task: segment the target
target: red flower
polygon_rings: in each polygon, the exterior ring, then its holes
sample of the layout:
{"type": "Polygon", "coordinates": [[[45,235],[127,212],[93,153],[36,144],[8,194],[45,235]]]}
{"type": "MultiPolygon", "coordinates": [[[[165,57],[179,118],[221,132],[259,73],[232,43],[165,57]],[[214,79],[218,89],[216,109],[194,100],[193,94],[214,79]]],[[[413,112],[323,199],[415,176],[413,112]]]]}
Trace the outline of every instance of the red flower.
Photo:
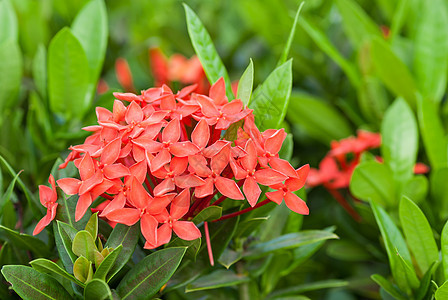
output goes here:
{"type": "Polygon", "coordinates": [[[48,225],[49,225],[56,215],[56,210],[58,205],[57,200],[57,195],[54,177],[50,173],[49,180],[50,185],[51,183],[51,188],[47,186],[43,185],[39,185],[39,195],[40,201],[43,206],[47,208],[47,212],[45,216],[40,220],[33,231],[33,235],[37,235],[48,225]]]}

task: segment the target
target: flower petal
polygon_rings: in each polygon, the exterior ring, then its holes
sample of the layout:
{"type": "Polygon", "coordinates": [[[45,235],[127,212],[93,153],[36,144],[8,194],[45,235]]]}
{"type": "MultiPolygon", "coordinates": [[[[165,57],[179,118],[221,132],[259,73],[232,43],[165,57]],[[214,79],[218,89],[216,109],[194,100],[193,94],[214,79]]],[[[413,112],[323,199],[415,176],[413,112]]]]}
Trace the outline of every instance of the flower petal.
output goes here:
{"type": "Polygon", "coordinates": [[[120,163],[115,164],[109,165],[108,165],[103,168],[103,173],[106,178],[111,179],[120,178],[122,177],[131,175],[130,170],[126,167],[120,163]]]}
{"type": "Polygon", "coordinates": [[[75,211],[75,220],[76,222],[80,220],[84,215],[89,207],[92,203],[92,199],[90,193],[86,193],[86,194],[81,195],[78,200],[75,211]]]}
{"type": "Polygon", "coordinates": [[[229,198],[236,200],[244,200],[244,197],[241,191],[237,185],[233,180],[227,178],[221,177],[217,177],[215,183],[215,185],[219,192],[223,195],[229,198]]]}
{"type": "Polygon", "coordinates": [[[171,161],[171,155],[166,149],[162,149],[154,158],[151,162],[150,167],[151,172],[153,172],[159,169],[171,161]]]}
{"type": "Polygon", "coordinates": [[[309,214],[309,210],[305,202],[299,197],[293,193],[289,192],[285,194],[284,200],[285,198],[285,203],[289,209],[290,209],[295,212],[303,215],[307,215],[309,214]]]}
{"type": "Polygon", "coordinates": [[[209,118],[219,116],[220,113],[219,112],[212,100],[212,99],[202,95],[198,95],[197,99],[196,100],[200,106],[201,107],[201,111],[203,115],[209,118]]]}
{"type": "Polygon", "coordinates": [[[143,120],[144,116],[143,112],[140,106],[134,101],[132,101],[130,105],[127,108],[126,114],[125,115],[125,119],[128,124],[137,123],[141,122],[143,120]]]}
{"type": "Polygon", "coordinates": [[[273,169],[278,171],[290,177],[298,177],[298,176],[295,169],[294,169],[288,161],[275,157],[271,157],[269,161],[269,164],[273,169]]]}
{"type": "Polygon", "coordinates": [[[146,207],[150,198],[150,196],[141,183],[137,180],[135,178],[132,178],[131,189],[129,193],[129,200],[130,202],[134,207],[142,209],[146,207]]]}
{"type": "Polygon", "coordinates": [[[261,193],[261,190],[259,186],[256,182],[252,177],[248,177],[245,181],[243,187],[243,191],[246,197],[249,204],[253,207],[255,206],[258,200],[261,193]]]}
{"type": "Polygon", "coordinates": [[[188,211],[190,206],[190,194],[189,189],[185,189],[180,193],[173,200],[171,204],[170,210],[170,214],[173,219],[179,219],[185,215],[188,211]]]}
{"type": "MultiPolygon", "coordinates": [[[[73,178],[63,178],[56,181],[59,187],[63,190],[65,194],[70,195],[74,195],[78,193],[81,182],[80,180],[73,178]]],[[[42,196],[40,196],[41,201],[42,203],[42,196]]],[[[40,193],[40,185],[39,187],[39,195],[40,193]]],[[[44,193],[48,193],[48,190],[47,192],[44,193]]]]}
{"type": "Polygon", "coordinates": [[[152,216],[148,214],[144,214],[141,219],[140,222],[141,231],[147,242],[151,244],[156,244],[157,238],[157,229],[158,223],[156,219],[152,216]]]}
{"type": "Polygon", "coordinates": [[[110,165],[114,163],[118,158],[121,150],[121,139],[122,138],[118,137],[106,145],[103,149],[101,155],[100,162],[104,165],[110,165]]]}
{"type": "Polygon", "coordinates": [[[165,128],[162,133],[162,141],[165,142],[169,142],[174,143],[178,141],[180,137],[180,124],[179,119],[172,119],[165,128]]]}
{"type": "Polygon", "coordinates": [[[214,191],[213,187],[214,187],[213,179],[211,178],[206,178],[205,181],[204,185],[199,186],[195,188],[195,195],[197,198],[201,198],[205,197],[209,195],[212,195],[214,191]]]}
{"type": "Polygon", "coordinates": [[[172,178],[168,178],[166,179],[165,179],[159,184],[154,188],[154,196],[160,196],[175,189],[175,186],[172,178]]]}
{"type": "Polygon", "coordinates": [[[211,170],[206,166],[208,165],[207,161],[204,156],[200,155],[194,155],[188,157],[189,164],[190,166],[197,175],[201,177],[207,177],[211,175],[211,170]]]}
{"type": "Polygon", "coordinates": [[[267,192],[266,195],[267,198],[272,201],[278,204],[281,204],[283,200],[284,196],[284,195],[283,191],[279,190],[277,191],[271,192],[267,192]]]}
{"type": "Polygon", "coordinates": [[[199,229],[197,228],[193,222],[185,221],[177,221],[173,223],[173,229],[177,236],[182,239],[185,240],[194,240],[201,237],[201,233],[199,229]]]}
{"type": "Polygon", "coordinates": [[[193,143],[199,147],[201,149],[205,148],[207,145],[209,141],[210,137],[210,131],[209,127],[207,123],[204,119],[201,119],[197,124],[191,135],[191,139],[193,143]]]}
{"type": "Polygon", "coordinates": [[[217,105],[222,105],[226,103],[227,101],[225,86],[225,83],[223,77],[221,77],[212,85],[209,92],[210,98],[212,98],[217,105]]]}
{"type": "Polygon", "coordinates": [[[85,180],[93,176],[95,172],[95,168],[94,163],[89,153],[87,152],[83,157],[81,160],[79,167],[79,171],[81,179],[81,180],[85,180]]]}
{"type": "Polygon", "coordinates": [[[104,217],[108,215],[110,213],[115,210],[124,208],[124,207],[126,203],[126,197],[125,197],[123,192],[120,192],[120,193],[116,195],[112,201],[103,209],[100,215],[100,217],[104,217]]]}
{"type": "Polygon", "coordinates": [[[175,182],[175,183],[178,187],[183,188],[197,187],[202,185],[205,184],[205,181],[199,177],[195,175],[191,174],[186,174],[188,175],[177,176],[174,178],[175,182]]]}
{"type": "Polygon", "coordinates": [[[173,143],[170,147],[170,151],[174,156],[181,157],[185,157],[189,156],[194,155],[200,151],[200,149],[196,145],[189,141],[184,141],[186,142],[179,142],[173,143]]]}
{"type": "Polygon", "coordinates": [[[254,177],[257,182],[263,185],[268,186],[280,183],[287,179],[288,177],[281,173],[272,169],[263,169],[255,172],[254,177]]]}
{"type": "Polygon", "coordinates": [[[121,208],[123,209],[118,209],[113,211],[107,215],[107,218],[111,221],[123,224],[129,226],[131,226],[135,224],[140,218],[140,214],[139,210],[131,208],[121,208]]]}
{"type": "Polygon", "coordinates": [[[277,154],[280,150],[282,146],[283,142],[287,135],[287,134],[284,129],[278,129],[277,132],[270,137],[265,140],[264,146],[265,150],[271,154],[277,154]]]}

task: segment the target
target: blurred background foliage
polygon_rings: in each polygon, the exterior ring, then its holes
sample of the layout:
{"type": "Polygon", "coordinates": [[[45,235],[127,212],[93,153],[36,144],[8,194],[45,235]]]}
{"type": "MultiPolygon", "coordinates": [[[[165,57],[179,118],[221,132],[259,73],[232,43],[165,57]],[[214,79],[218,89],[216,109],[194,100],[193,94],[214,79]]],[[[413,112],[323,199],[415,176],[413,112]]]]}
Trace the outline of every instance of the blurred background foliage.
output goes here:
{"type": "MultiPolygon", "coordinates": [[[[448,6],[445,0],[433,0],[430,6],[425,0],[308,0],[303,7],[290,53],[293,60],[293,91],[285,125],[294,135],[293,165],[308,163],[315,168],[329,149],[331,141],[353,135],[359,128],[379,132],[384,113],[396,97],[402,97],[415,113],[420,99],[434,103],[436,117],[440,119],[443,139],[448,125],[448,107],[446,103],[446,79],[448,67],[448,6]]],[[[81,142],[86,135],[78,128],[95,123],[95,105],[111,106],[113,97],[110,91],[121,90],[115,71],[115,62],[120,56],[128,60],[137,91],[154,85],[148,54],[148,48],[159,47],[168,56],[178,52],[190,58],[194,53],[187,31],[182,1],[170,0],[130,1],[106,0],[108,37],[103,66],[98,76],[90,76],[88,84],[96,86],[98,80],[103,79],[111,90],[103,94],[87,93],[85,105],[78,114],[51,104],[47,82],[51,70],[47,73],[50,42],[63,27],[75,27],[74,20],[88,0],[0,0],[0,99],[0,153],[15,170],[23,170],[20,177],[33,193],[46,179],[57,157],[65,157],[67,147],[81,142]]],[[[315,188],[308,195],[311,216],[304,218],[303,229],[323,228],[335,225],[341,240],[328,242],[324,248],[285,277],[276,277],[273,283],[266,274],[267,294],[275,289],[286,288],[301,282],[336,279],[346,279],[350,283],[347,287],[308,294],[313,298],[338,299],[379,298],[378,289],[370,278],[372,273],[388,274],[388,264],[373,214],[366,206],[356,207],[364,219],[362,223],[353,221],[323,188],[315,188]]],[[[265,0],[193,1],[186,0],[187,4],[198,14],[211,36],[232,80],[238,80],[251,58],[254,62],[256,87],[276,65],[290,31],[299,2],[290,0],[265,0]]],[[[5,196],[7,187],[13,178],[2,164],[0,192],[5,196]]],[[[427,149],[419,152],[418,160],[434,166],[427,149]]],[[[17,190],[9,195],[14,199],[21,198],[23,191],[17,190]]],[[[439,233],[441,226],[436,216],[431,219],[439,233]]],[[[277,262],[268,262],[274,273],[277,262]]],[[[434,211],[427,207],[430,221],[434,211]]]]}

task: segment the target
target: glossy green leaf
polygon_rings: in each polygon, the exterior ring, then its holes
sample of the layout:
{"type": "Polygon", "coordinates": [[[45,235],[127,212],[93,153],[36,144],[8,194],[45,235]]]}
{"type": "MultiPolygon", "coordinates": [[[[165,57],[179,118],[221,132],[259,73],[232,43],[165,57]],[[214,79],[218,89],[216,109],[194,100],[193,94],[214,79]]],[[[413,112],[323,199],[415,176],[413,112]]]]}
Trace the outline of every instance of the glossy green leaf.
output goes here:
{"type": "Polygon", "coordinates": [[[44,45],[40,44],[37,50],[34,58],[32,64],[32,73],[34,82],[39,93],[42,99],[47,100],[47,54],[46,49],[44,45]]]}
{"type": "Polygon", "coordinates": [[[186,254],[185,252],[185,257],[194,261],[196,261],[196,258],[201,247],[201,242],[202,244],[201,238],[198,238],[194,240],[189,241],[181,239],[177,237],[173,239],[166,245],[166,248],[173,247],[187,247],[186,254]]]}
{"type": "Polygon", "coordinates": [[[92,237],[94,241],[96,240],[98,233],[98,213],[93,213],[86,225],[85,229],[92,237]]]}
{"type": "Polygon", "coordinates": [[[234,98],[231,86],[231,82],[226,69],[219,55],[216,50],[209,34],[198,17],[188,5],[184,3],[188,32],[194,49],[201,63],[209,81],[212,84],[222,77],[223,77],[226,85],[226,93],[229,100],[234,98]]]}
{"type": "Polygon", "coordinates": [[[327,231],[311,230],[306,230],[296,233],[292,233],[284,235],[267,242],[256,244],[250,247],[245,251],[244,256],[245,258],[252,259],[264,256],[268,254],[276,251],[296,248],[301,246],[314,243],[319,241],[331,239],[336,239],[339,237],[332,233],[327,231]]]}
{"type": "Polygon", "coordinates": [[[159,250],[148,256],[143,259],[131,269],[121,281],[117,288],[118,293],[122,299],[134,299],[149,298],[155,295],[160,289],[169,279],[173,274],[179,265],[185,253],[186,248],[169,248],[167,249],[159,250]]]}
{"type": "Polygon", "coordinates": [[[47,245],[41,240],[35,237],[25,234],[23,234],[8,228],[0,224],[0,233],[2,236],[2,238],[8,241],[12,244],[22,249],[30,250],[37,255],[41,257],[48,256],[50,252],[49,251],[47,245]]]}
{"type": "MultiPolygon", "coordinates": [[[[222,221],[218,222],[214,222],[208,223],[209,227],[210,240],[212,246],[213,254],[215,261],[219,259],[224,250],[228,245],[232,239],[236,232],[237,227],[240,219],[239,220],[239,216],[232,218],[222,221]]],[[[207,243],[203,243],[200,250],[205,256],[207,251],[203,251],[207,243]]]]}
{"type": "Polygon", "coordinates": [[[336,4],[340,13],[341,13],[344,29],[350,41],[356,49],[359,49],[365,41],[370,39],[374,36],[381,37],[381,33],[378,26],[355,1],[351,0],[337,0],[336,4]]]}
{"type": "Polygon", "coordinates": [[[255,217],[257,218],[253,218],[247,219],[239,223],[237,230],[234,237],[236,238],[243,237],[247,237],[263,223],[270,218],[268,217],[255,217]]]}
{"type": "Polygon", "coordinates": [[[5,226],[6,227],[13,229],[16,225],[18,220],[17,219],[17,214],[16,209],[12,201],[7,201],[3,204],[1,220],[1,224],[5,226]]]}
{"type": "Polygon", "coordinates": [[[416,291],[419,286],[419,282],[412,264],[407,264],[409,263],[405,262],[403,258],[397,250],[396,256],[397,254],[399,265],[398,270],[398,274],[395,279],[398,283],[402,290],[406,290],[403,286],[407,285],[409,288],[408,294],[410,294],[410,291],[416,291]]]}
{"type": "Polygon", "coordinates": [[[191,292],[203,290],[207,290],[231,286],[236,286],[242,283],[250,281],[249,277],[245,275],[241,275],[237,274],[230,270],[218,270],[208,274],[200,277],[191,283],[187,285],[185,291],[186,293],[191,292]]]}
{"type": "Polygon", "coordinates": [[[0,111],[2,111],[6,108],[12,106],[16,103],[22,77],[22,71],[23,65],[22,56],[18,43],[12,40],[9,40],[0,44],[0,111]]]}
{"type": "Polygon", "coordinates": [[[430,286],[431,279],[434,275],[440,263],[441,262],[437,261],[432,263],[432,264],[420,281],[420,285],[416,293],[415,298],[418,300],[423,300],[427,294],[430,286]]]}
{"type": "Polygon", "coordinates": [[[414,52],[414,68],[418,85],[423,97],[438,103],[441,101],[446,89],[447,83],[448,55],[448,31],[442,28],[448,28],[448,12],[445,5],[447,3],[443,0],[433,0],[430,5],[422,5],[418,22],[415,26],[416,32],[414,52]]]}
{"type": "Polygon", "coordinates": [[[352,85],[356,87],[360,85],[359,75],[358,72],[352,64],[342,56],[339,52],[331,43],[325,34],[326,33],[321,32],[318,28],[309,22],[304,18],[299,19],[299,23],[302,27],[319,47],[326,54],[342,69],[352,84],[352,85]]]}
{"type": "Polygon", "coordinates": [[[77,284],[83,287],[84,287],[84,284],[77,279],[71,274],[70,274],[55,263],[47,259],[40,258],[32,261],[31,260],[30,264],[35,270],[41,273],[50,274],[48,275],[56,274],[76,283],[77,284]]]}
{"type": "Polygon", "coordinates": [[[102,280],[93,278],[91,281],[89,281],[84,290],[84,299],[87,300],[112,300],[113,298],[112,293],[107,283],[102,280]]]}
{"type": "Polygon", "coordinates": [[[238,83],[237,98],[241,100],[244,104],[246,106],[250,104],[253,87],[254,75],[254,68],[252,59],[250,59],[250,62],[248,66],[245,70],[240,79],[238,83]]]}
{"type": "Polygon", "coordinates": [[[333,140],[338,140],[353,134],[349,124],[342,114],[330,105],[323,101],[310,95],[299,93],[292,93],[291,98],[291,102],[287,114],[287,119],[295,124],[302,126],[311,137],[320,141],[327,145],[333,140]],[[319,111],[319,116],[317,119],[315,112],[319,111]]]}
{"type": "Polygon", "coordinates": [[[16,42],[18,41],[18,24],[16,15],[12,6],[9,0],[2,0],[0,3],[0,45],[9,40],[16,42]]]}
{"type": "Polygon", "coordinates": [[[276,68],[254,92],[248,108],[253,109],[253,113],[255,116],[255,122],[260,130],[264,130],[272,128],[278,128],[284,119],[288,108],[292,85],[292,60],[288,60],[288,61],[276,68]]]}
{"type": "Polygon", "coordinates": [[[227,269],[228,269],[234,264],[240,260],[243,256],[241,252],[242,251],[235,251],[229,248],[226,248],[218,260],[219,263],[227,269]]]}
{"type": "Polygon", "coordinates": [[[72,252],[78,256],[83,256],[89,260],[89,261],[94,262],[96,257],[99,253],[97,249],[94,241],[92,237],[88,231],[83,230],[78,232],[73,240],[72,245],[72,252]]]}
{"type": "Polygon", "coordinates": [[[107,45],[108,33],[108,22],[106,8],[105,4],[103,0],[93,0],[86,4],[78,14],[72,24],[72,33],[77,37],[83,48],[87,58],[90,70],[90,79],[92,84],[95,84],[97,80],[103,64],[107,45]]]}
{"type": "Polygon", "coordinates": [[[278,299],[278,297],[286,296],[291,295],[295,295],[311,291],[325,289],[336,288],[343,287],[348,285],[348,281],[338,280],[324,280],[322,281],[318,281],[311,283],[300,284],[298,285],[278,290],[268,295],[265,299],[278,299]]]}
{"type": "Polygon", "coordinates": [[[14,290],[23,300],[48,299],[71,299],[71,297],[68,293],[58,281],[47,275],[39,272],[30,267],[9,265],[2,268],[2,273],[5,277],[7,281],[11,283],[14,290]]]}
{"type": "Polygon", "coordinates": [[[353,195],[358,198],[367,201],[372,201],[382,206],[390,206],[396,204],[395,191],[395,187],[391,171],[389,167],[375,161],[369,161],[358,164],[354,171],[350,181],[350,190],[353,195]]]}
{"type": "Polygon", "coordinates": [[[395,299],[404,300],[409,299],[404,295],[403,295],[399,288],[398,288],[392,283],[382,276],[378,274],[375,274],[370,277],[374,281],[390,295],[395,299]]]}
{"type": "Polygon", "coordinates": [[[415,203],[419,203],[423,201],[427,198],[426,197],[428,192],[428,181],[426,176],[422,175],[415,175],[405,184],[402,195],[412,199],[415,203]]]}
{"type": "Polygon", "coordinates": [[[55,222],[57,223],[53,223],[53,228],[55,237],[55,241],[56,247],[63,264],[65,268],[68,272],[73,272],[73,264],[77,257],[72,251],[72,240],[78,231],[69,225],[59,221],[55,222]]]}
{"type": "Polygon", "coordinates": [[[428,100],[422,99],[418,99],[418,120],[423,141],[427,155],[433,169],[438,169],[444,167],[448,167],[448,145],[442,123],[438,113],[438,105],[428,100]]]}
{"type": "Polygon", "coordinates": [[[403,197],[400,202],[399,213],[400,219],[406,239],[411,251],[413,254],[422,273],[425,273],[434,261],[438,260],[439,255],[437,246],[433,235],[431,227],[424,214],[416,204],[406,197],[403,197]]]}
{"type": "Polygon", "coordinates": [[[129,260],[134,252],[137,244],[140,233],[140,229],[138,223],[130,227],[122,224],[117,224],[114,228],[106,243],[104,247],[109,247],[114,249],[122,245],[123,248],[115,263],[109,272],[108,276],[106,277],[108,281],[123,268],[129,260]]]}
{"type": "Polygon", "coordinates": [[[448,281],[446,281],[436,290],[435,295],[435,299],[438,300],[444,300],[448,298],[448,281]]]}
{"type": "Polygon", "coordinates": [[[199,224],[205,221],[212,221],[218,219],[222,216],[222,207],[216,206],[209,206],[197,214],[192,220],[195,224],[199,224]]]}
{"type": "Polygon", "coordinates": [[[416,121],[413,112],[404,100],[399,98],[390,106],[385,115],[381,127],[381,133],[382,139],[381,152],[385,163],[389,166],[393,173],[395,181],[402,186],[412,177],[414,165],[415,165],[418,148],[418,131],[416,121]]]}
{"type": "Polygon", "coordinates": [[[55,113],[60,114],[68,118],[76,118],[80,119],[90,105],[90,96],[88,95],[89,75],[89,66],[87,58],[82,46],[79,41],[68,28],[62,28],[52,40],[49,47],[48,56],[48,83],[49,97],[51,110],[55,113]]]}
{"type": "Polygon", "coordinates": [[[303,0],[299,6],[295,15],[295,16],[291,30],[286,44],[284,48],[281,56],[277,64],[277,67],[281,65],[286,62],[291,48],[292,42],[293,42],[296,31],[297,24],[300,13],[302,8],[305,3],[303,0]]]}
{"type": "Polygon", "coordinates": [[[417,89],[414,80],[407,67],[399,57],[392,51],[391,47],[379,38],[372,39],[371,50],[371,57],[376,73],[383,82],[395,95],[404,97],[411,107],[416,107],[416,97],[417,89]]]}
{"type": "Polygon", "coordinates": [[[86,283],[92,279],[93,277],[93,273],[92,262],[83,256],[80,256],[74,263],[73,268],[73,272],[75,277],[80,281],[84,283],[86,283]]]}
{"type": "Polygon", "coordinates": [[[445,278],[448,278],[448,222],[446,222],[443,228],[441,235],[441,245],[442,263],[443,273],[445,278]]]}
{"type": "Polygon", "coordinates": [[[106,256],[97,269],[94,274],[93,278],[99,279],[105,281],[108,277],[110,280],[111,276],[107,276],[110,270],[111,270],[120,254],[124,246],[120,245],[119,246],[106,256]]]}

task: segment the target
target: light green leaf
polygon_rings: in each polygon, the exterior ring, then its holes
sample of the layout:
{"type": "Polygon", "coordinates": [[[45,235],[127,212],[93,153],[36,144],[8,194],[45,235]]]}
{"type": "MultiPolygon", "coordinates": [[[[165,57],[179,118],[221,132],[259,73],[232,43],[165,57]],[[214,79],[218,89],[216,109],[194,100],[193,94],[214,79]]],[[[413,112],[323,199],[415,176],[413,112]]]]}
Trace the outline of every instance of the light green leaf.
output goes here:
{"type": "Polygon", "coordinates": [[[76,118],[80,119],[90,105],[90,95],[88,95],[89,81],[90,83],[88,60],[81,44],[68,28],[62,28],[56,35],[50,43],[48,54],[48,81],[50,105],[52,112],[64,115],[67,119],[76,118]]]}
{"type": "Polygon", "coordinates": [[[360,49],[360,48],[365,41],[370,39],[375,36],[381,37],[381,33],[378,26],[364,11],[355,1],[351,0],[337,0],[336,4],[340,13],[341,13],[344,29],[350,41],[356,49],[360,49]]]}
{"type": "Polygon", "coordinates": [[[400,287],[404,290],[408,291],[408,294],[410,294],[410,291],[415,291],[419,287],[419,283],[420,283],[417,277],[414,269],[412,265],[405,262],[403,258],[397,250],[396,256],[397,255],[399,263],[398,274],[399,274],[396,279],[397,283],[402,286],[406,284],[410,289],[409,291],[403,287],[400,287]]]}
{"type": "Polygon", "coordinates": [[[7,281],[11,283],[13,288],[21,298],[25,300],[48,299],[71,299],[71,297],[68,293],[58,281],[47,275],[39,272],[30,267],[9,265],[2,268],[2,273],[5,277],[7,281]]]}
{"type": "Polygon", "coordinates": [[[437,270],[440,263],[441,262],[437,261],[432,263],[432,264],[428,270],[424,275],[420,281],[420,285],[417,291],[415,296],[416,300],[423,300],[428,291],[428,290],[430,286],[431,279],[437,270]]]}
{"type": "Polygon", "coordinates": [[[169,248],[167,249],[159,250],[148,256],[143,259],[130,270],[121,281],[117,288],[117,292],[123,300],[128,299],[132,299],[149,298],[155,295],[160,289],[169,279],[173,274],[179,265],[185,253],[186,248],[169,248]]]}
{"type": "Polygon", "coordinates": [[[83,256],[79,256],[74,263],[73,268],[73,272],[75,277],[82,282],[86,283],[92,279],[93,277],[93,273],[92,262],[83,256]]]}
{"type": "Polygon", "coordinates": [[[98,213],[93,213],[86,225],[85,229],[92,237],[94,241],[96,240],[98,233],[98,213]]]}
{"type": "Polygon", "coordinates": [[[50,253],[46,244],[41,240],[35,237],[25,234],[23,234],[8,228],[0,224],[0,233],[2,236],[2,238],[13,244],[19,248],[29,250],[41,257],[49,256],[50,253]]]}
{"type": "Polygon", "coordinates": [[[400,202],[399,213],[400,219],[406,239],[411,251],[413,254],[422,273],[425,273],[434,261],[438,260],[438,249],[430,226],[424,214],[416,204],[406,197],[403,197],[400,202]]]}
{"type": "Polygon", "coordinates": [[[445,0],[433,0],[430,5],[421,5],[419,22],[415,26],[416,32],[414,52],[414,68],[418,85],[421,92],[424,98],[439,103],[445,93],[447,82],[448,56],[448,30],[444,30],[448,27],[448,14],[445,0]]]}
{"type": "Polygon", "coordinates": [[[277,64],[277,67],[281,65],[286,62],[289,54],[292,43],[294,39],[295,34],[298,20],[301,10],[305,3],[303,0],[299,6],[296,13],[293,23],[287,42],[280,58],[277,64]]]}
{"type": "Polygon", "coordinates": [[[203,67],[208,79],[211,84],[215,83],[219,79],[223,76],[226,86],[226,94],[229,99],[234,99],[234,97],[231,86],[231,82],[226,69],[216,50],[209,34],[198,17],[188,5],[184,3],[188,32],[194,49],[203,67]]]}
{"type": "Polygon", "coordinates": [[[248,66],[245,70],[240,79],[238,83],[237,98],[237,99],[241,99],[245,106],[247,106],[250,104],[253,87],[254,75],[254,71],[253,62],[251,58],[248,66]]]}
{"type": "Polygon", "coordinates": [[[9,40],[0,44],[0,111],[4,111],[5,108],[13,106],[16,104],[18,93],[20,87],[22,76],[22,69],[23,65],[22,56],[19,46],[14,40],[9,40]]]}
{"type": "Polygon", "coordinates": [[[390,295],[396,299],[400,300],[404,300],[409,299],[404,295],[403,295],[399,289],[393,284],[385,278],[379,274],[375,274],[370,277],[374,281],[390,295]]]}
{"type": "Polygon", "coordinates": [[[443,273],[446,279],[448,278],[448,222],[446,222],[443,228],[441,235],[441,245],[442,263],[443,273]]]}
{"type": "Polygon", "coordinates": [[[69,280],[74,282],[82,287],[86,286],[71,274],[64,270],[55,263],[47,259],[40,258],[32,261],[31,260],[30,264],[35,270],[41,273],[50,274],[48,275],[56,274],[61,276],[69,280]]]}
{"type": "MultiPolygon", "coordinates": [[[[106,256],[97,269],[94,274],[93,278],[96,278],[101,280],[106,281],[107,275],[114,265],[124,246],[120,245],[118,247],[114,249],[111,253],[106,256]]],[[[108,276],[109,280],[112,276],[108,276]]]]}
{"type": "Polygon", "coordinates": [[[356,197],[366,201],[372,201],[382,206],[391,206],[396,203],[395,192],[395,187],[391,171],[389,167],[376,161],[367,161],[359,164],[355,169],[350,181],[350,192],[356,197]]]}
{"type": "Polygon", "coordinates": [[[405,184],[402,195],[412,199],[415,203],[419,203],[423,201],[426,197],[428,192],[428,181],[426,176],[422,175],[415,175],[405,184]]]}
{"type": "Polygon", "coordinates": [[[89,261],[94,262],[96,257],[99,253],[97,249],[94,241],[92,237],[88,231],[83,230],[78,232],[73,240],[72,247],[72,252],[78,256],[83,256],[89,260],[89,261]]]}
{"type": "Polygon", "coordinates": [[[0,3],[0,45],[9,40],[16,42],[18,41],[18,24],[16,15],[14,10],[9,0],[2,0],[0,3]]]}
{"type": "Polygon", "coordinates": [[[292,60],[288,60],[288,61],[276,68],[254,92],[249,107],[253,109],[253,113],[255,116],[255,122],[261,131],[272,128],[278,128],[282,122],[287,112],[292,85],[292,60]]]}
{"type": "Polygon", "coordinates": [[[438,169],[444,167],[448,167],[448,145],[442,123],[438,111],[438,104],[432,102],[427,99],[418,99],[418,119],[423,141],[427,155],[433,169],[438,169]]]}
{"type": "Polygon", "coordinates": [[[438,300],[443,300],[448,299],[448,281],[445,281],[442,286],[441,286],[436,290],[435,295],[435,299],[438,300]]]}
{"type": "Polygon", "coordinates": [[[320,141],[327,145],[333,140],[338,140],[353,134],[349,124],[340,112],[322,100],[306,94],[300,93],[292,93],[291,98],[291,103],[288,109],[287,116],[288,120],[303,127],[311,137],[320,141]],[[319,111],[319,118],[316,118],[315,111],[319,111]]]}
{"type": "Polygon", "coordinates": [[[415,108],[416,104],[416,97],[417,89],[414,80],[407,67],[403,62],[392,50],[390,46],[380,39],[376,38],[372,40],[371,49],[371,57],[376,73],[383,82],[395,95],[403,97],[411,107],[415,108]]]}
{"type": "Polygon", "coordinates": [[[95,85],[101,70],[104,60],[107,45],[108,33],[108,24],[106,8],[103,0],[93,0],[86,4],[78,14],[72,24],[72,33],[77,37],[83,48],[87,58],[90,70],[90,76],[91,84],[95,85]]]}
{"type": "Polygon", "coordinates": [[[218,270],[204,276],[200,277],[191,283],[187,285],[185,291],[186,293],[191,292],[203,290],[207,290],[231,286],[236,286],[242,283],[250,281],[249,277],[245,275],[241,275],[237,274],[230,270],[218,270]]]}
{"type": "Polygon", "coordinates": [[[314,243],[320,241],[330,239],[338,239],[338,236],[332,233],[327,231],[311,230],[307,230],[296,233],[292,233],[281,236],[270,241],[253,245],[248,248],[244,253],[244,257],[248,259],[258,258],[279,250],[291,249],[296,248],[300,246],[314,243]]]}
{"type": "Polygon", "coordinates": [[[47,56],[46,49],[44,45],[40,44],[38,47],[37,51],[32,63],[32,73],[34,82],[41,98],[45,101],[47,101],[47,56]]]}
{"type": "Polygon", "coordinates": [[[218,219],[222,216],[222,207],[216,206],[209,206],[197,214],[192,220],[196,225],[205,221],[212,221],[218,219]]]}
{"type": "Polygon", "coordinates": [[[89,281],[84,290],[84,299],[87,300],[107,300],[105,299],[112,300],[113,298],[112,293],[107,283],[102,280],[93,278],[91,281],[89,281]]]}
{"type": "Polygon", "coordinates": [[[402,187],[412,176],[418,149],[418,133],[416,121],[413,112],[403,99],[399,98],[390,106],[385,115],[381,127],[382,142],[381,151],[385,163],[389,166],[393,173],[395,181],[402,187]]]}

